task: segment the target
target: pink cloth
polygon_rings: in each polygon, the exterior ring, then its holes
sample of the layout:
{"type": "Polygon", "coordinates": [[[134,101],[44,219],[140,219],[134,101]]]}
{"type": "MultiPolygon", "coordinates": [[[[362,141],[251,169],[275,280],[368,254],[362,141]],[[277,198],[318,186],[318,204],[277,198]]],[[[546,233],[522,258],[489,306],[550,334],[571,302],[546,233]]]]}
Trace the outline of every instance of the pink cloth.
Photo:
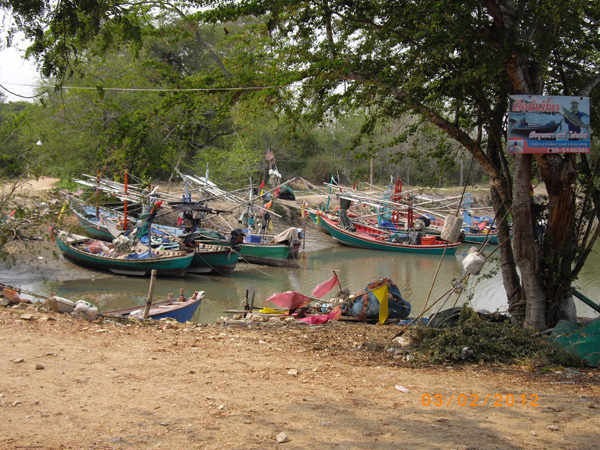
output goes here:
{"type": "Polygon", "coordinates": [[[310,302],[309,298],[297,292],[293,291],[288,291],[284,293],[277,293],[266,299],[266,301],[271,301],[276,305],[288,309],[296,309],[310,302]]]}
{"type": "Polygon", "coordinates": [[[335,275],[330,279],[323,283],[317,286],[313,291],[313,295],[318,298],[320,298],[324,295],[330,292],[333,288],[335,286],[339,284],[339,280],[337,276],[338,275],[333,274],[335,275]]]}
{"type": "Polygon", "coordinates": [[[309,316],[304,318],[296,319],[304,322],[308,324],[323,324],[331,320],[339,320],[341,313],[341,305],[337,305],[331,312],[327,314],[321,315],[309,316]]]}

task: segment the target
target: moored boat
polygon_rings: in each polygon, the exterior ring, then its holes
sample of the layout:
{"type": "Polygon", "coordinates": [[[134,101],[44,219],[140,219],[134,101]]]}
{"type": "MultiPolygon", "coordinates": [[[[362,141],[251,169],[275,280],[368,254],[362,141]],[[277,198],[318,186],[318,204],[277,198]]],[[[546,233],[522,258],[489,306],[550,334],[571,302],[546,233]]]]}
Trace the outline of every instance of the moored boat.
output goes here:
{"type": "Polygon", "coordinates": [[[307,210],[309,217],[315,225],[319,231],[323,232],[324,233],[329,234],[329,230],[327,226],[323,224],[322,217],[324,215],[321,211],[315,210],[307,210]]]}
{"type": "Polygon", "coordinates": [[[99,208],[98,217],[96,215],[96,209],[97,208],[85,205],[71,206],[71,209],[77,218],[80,224],[91,237],[107,241],[111,241],[115,238],[107,225],[107,221],[113,221],[116,228],[116,223],[120,218],[117,213],[111,211],[103,208],[99,208]]]}
{"type": "Polygon", "coordinates": [[[187,273],[192,273],[196,274],[203,273],[212,273],[222,275],[228,275],[232,274],[239,260],[239,253],[230,248],[226,248],[218,245],[209,245],[201,244],[193,250],[193,258],[187,273]]]}
{"type": "Polygon", "coordinates": [[[85,266],[110,271],[117,274],[143,276],[149,275],[154,268],[159,276],[183,276],[188,269],[195,254],[176,250],[169,250],[165,251],[155,250],[149,256],[147,247],[138,246],[127,252],[118,251],[114,246],[108,246],[98,241],[85,236],[81,236],[70,234],[64,231],[57,231],[53,235],[62,253],[68,258],[85,266]]]}
{"type": "Polygon", "coordinates": [[[395,234],[384,230],[362,224],[354,223],[355,231],[351,231],[342,227],[336,222],[325,216],[322,216],[323,223],[327,226],[332,237],[337,241],[344,245],[360,248],[377,250],[434,255],[439,255],[443,254],[450,255],[454,254],[459,246],[461,242],[453,243],[437,240],[436,236],[430,236],[430,239],[424,236],[421,244],[411,244],[400,242],[396,242],[395,234]]]}
{"type": "MultiPolygon", "coordinates": [[[[204,291],[200,291],[195,293],[193,297],[183,302],[175,300],[170,300],[151,303],[148,315],[149,319],[159,320],[165,318],[171,318],[182,323],[190,321],[196,311],[200,305],[205,295],[204,291]]],[[[117,310],[102,312],[101,315],[108,318],[128,318],[143,319],[145,309],[145,305],[117,310]]]]}

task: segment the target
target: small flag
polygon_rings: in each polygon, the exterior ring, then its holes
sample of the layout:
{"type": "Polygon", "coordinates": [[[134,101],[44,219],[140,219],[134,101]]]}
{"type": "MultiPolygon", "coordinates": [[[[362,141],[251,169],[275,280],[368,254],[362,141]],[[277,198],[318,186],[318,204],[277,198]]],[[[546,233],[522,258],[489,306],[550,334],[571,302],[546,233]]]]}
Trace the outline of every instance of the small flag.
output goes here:
{"type": "Polygon", "coordinates": [[[265,184],[264,179],[259,186],[258,189],[259,190],[263,188],[265,184]]]}
{"type": "Polygon", "coordinates": [[[387,283],[371,291],[375,296],[379,302],[380,306],[379,311],[379,323],[382,324],[384,323],[388,316],[388,288],[387,283]]]}
{"type": "Polygon", "coordinates": [[[339,285],[339,280],[336,274],[334,272],[334,276],[325,282],[317,286],[313,291],[313,295],[318,298],[320,298],[324,295],[328,293],[332,290],[334,286],[339,285]]]}
{"type": "Polygon", "coordinates": [[[293,291],[288,291],[284,293],[277,293],[266,299],[266,301],[270,301],[276,305],[288,309],[296,309],[300,307],[305,305],[310,302],[309,298],[297,292],[293,291]]]}

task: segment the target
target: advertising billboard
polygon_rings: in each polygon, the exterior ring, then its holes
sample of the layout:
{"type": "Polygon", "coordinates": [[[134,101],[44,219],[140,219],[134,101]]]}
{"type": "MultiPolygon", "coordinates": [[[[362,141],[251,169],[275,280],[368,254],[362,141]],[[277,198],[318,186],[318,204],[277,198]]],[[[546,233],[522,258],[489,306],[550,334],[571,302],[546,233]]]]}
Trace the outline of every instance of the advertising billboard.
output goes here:
{"type": "Polygon", "coordinates": [[[590,104],[589,97],[555,96],[511,95],[509,104],[508,127],[508,153],[590,153],[590,104]]]}

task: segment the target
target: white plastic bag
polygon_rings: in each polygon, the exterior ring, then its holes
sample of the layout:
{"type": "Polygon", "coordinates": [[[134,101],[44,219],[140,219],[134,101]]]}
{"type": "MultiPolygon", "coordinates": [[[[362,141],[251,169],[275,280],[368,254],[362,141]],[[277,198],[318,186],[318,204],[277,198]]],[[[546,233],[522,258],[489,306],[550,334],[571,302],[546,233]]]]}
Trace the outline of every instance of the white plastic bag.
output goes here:
{"type": "Polygon", "coordinates": [[[83,300],[79,300],[75,303],[75,307],[72,315],[83,318],[89,321],[95,320],[98,316],[98,308],[94,306],[90,303],[83,300]]]}

